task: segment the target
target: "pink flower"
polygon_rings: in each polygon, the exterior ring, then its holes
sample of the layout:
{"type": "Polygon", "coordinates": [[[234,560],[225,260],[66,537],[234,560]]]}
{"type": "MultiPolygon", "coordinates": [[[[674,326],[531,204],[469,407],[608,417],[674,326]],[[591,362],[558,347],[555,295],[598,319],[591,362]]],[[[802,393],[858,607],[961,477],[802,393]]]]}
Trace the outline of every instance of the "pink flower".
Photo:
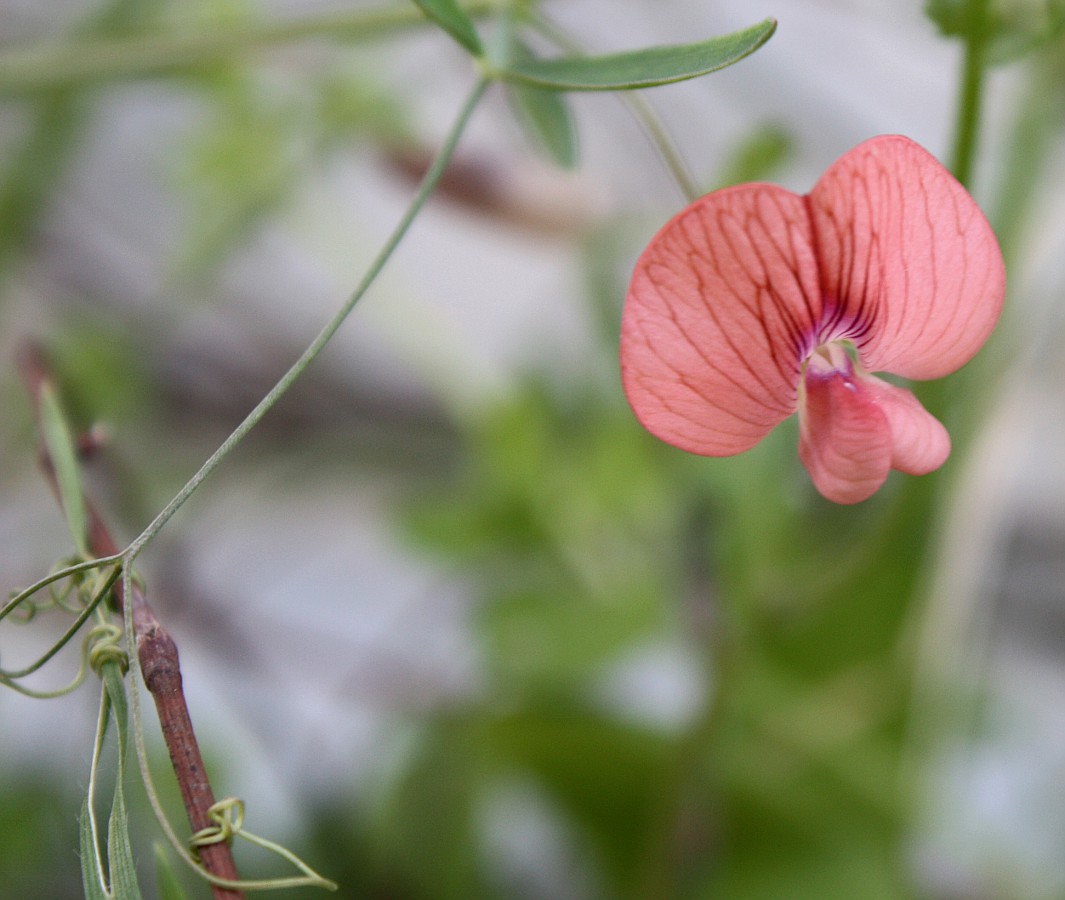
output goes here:
{"type": "Polygon", "coordinates": [[[1001,310],[1005,288],[1004,264],[992,229],[966,190],[925,150],[902,136],[882,136],[866,141],[837,160],[805,197],[770,184],[747,184],[712,192],[687,207],[660,230],[638,260],[622,317],[620,360],[624,390],[637,417],[652,434],[688,452],[725,457],[750,449],[784,419],[799,411],[799,455],[820,494],[837,503],[856,503],[873,495],[893,468],[916,476],[938,469],[950,453],[950,439],[943,425],[927,412],[911,392],[868,374],[879,370],[918,380],[942,377],[965,365],[989,337],[1001,310]]]}

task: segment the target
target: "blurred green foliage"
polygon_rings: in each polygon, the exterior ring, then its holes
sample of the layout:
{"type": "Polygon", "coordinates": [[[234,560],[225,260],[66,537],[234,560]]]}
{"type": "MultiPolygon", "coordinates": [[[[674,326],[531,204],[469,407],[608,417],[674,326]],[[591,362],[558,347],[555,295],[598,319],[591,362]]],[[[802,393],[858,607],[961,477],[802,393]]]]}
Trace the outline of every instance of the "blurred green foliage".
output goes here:
{"type": "MultiPolygon", "coordinates": [[[[89,116],[85,95],[73,88],[63,87],[48,91],[36,98],[29,110],[29,124],[8,156],[0,173],[0,274],[25,246],[42,211],[78,144],[78,138],[89,116]]],[[[148,20],[157,0],[110,0],[91,13],[77,31],[83,36],[111,35],[138,28],[148,20]]]]}
{"type": "Polygon", "coordinates": [[[1060,0],[926,0],[924,11],[946,37],[975,38],[987,43],[988,61],[999,64],[1017,60],[1059,37],[1065,29],[1065,3],[1060,0]]]}
{"type": "Polygon", "coordinates": [[[653,460],[664,449],[632,426],[627,410],[589,398],[562,404],[542,383],[531,383],[518,397],[488,417],[470,437],[469,459],[471,468],[452,493],[415,511],[410,526],[417,539],[466,565],[493,584],[494,602],[485,606],[481,623],[494,683],[550,690],[570,688],[623,646],[643,638],[670,617],[660,598],[675,594],[672,561],[679,545],[680,520],[664,499],[670,474],[653,460]]]}
{"type": "MultiPolygon", "coordinates": [[[[742,460],[693,461],[631,428],[627,412],[605,398],[579,400],[535,382],[472,431],[467,467],[450,492],[418,502],[409,522],[415,538],[474,573],[483,597],[478,624],[489,694],[478,707],[428,726],[422,753],[433,758],[460,733],[479,735],[467,746],[476,777],[454,759],[436,761],[463,799],[450,801],[468,810],[505,763],[541,786],[594,854],[596,875],[608,887],[601,896],[904,897],[907,893],[901,832],[907,798],[900,766],[906,693],[905,658],[899,647],[923,551],[918,541],[900,542],[898,533],[855,530],[827,503],[819,505],[784,454],[795,457],[788,432],[742,460]],[[701,659],[705,707],[675,729],[617,719],[596,700],[595,689],[605,674],[639,649],[665,642],[694,647],[701,659]]],[[[444,862],[452,857],[408,832],[399,843],[417,856],[444,862]]],[[[412,813],[423,828],[449,830],[454,816],[412,813]]],[[[887,508],[858,514],[873,527],[887,508]]],[[[422,784],[421,763],[414,763],[407,776],[422,784]]]]}
{"type": "Polygon", "coordinates": [[[311,78],[290,85],[258,79],[244,69],[228,66],[197,79],[211,110],[176,162],[178,176],[191,209],[185,249],[177,254],[176,268],[180,276],[202,274],[230,256],[241,241],[271,214],[281,211],[310,174],[321,169],[335,157],[366,146],[389,147],[413,140],[399,100],[375,84],[369,72],[338,64],[311,78]]]}
{"type": "Polygon", "coordinates": [[[81,800],[78,792],[72,789],[67,792],[50,771],[35,772],[27,768],[18,773],[18,777],[0,782],[3,801],[0,805],[0,841],[4,849],[0,856],[0,881],[5,896],[30,900],[73,900],[82,896],[80,867],[76,851],[78,830],[77,813],[81,800]]]}
{"type": "MultiPolygon", "coordinates": [[[[511,395],[461,425],[457,464],[421,479],[401,518],[411,546],[472,583],[479,599],[474,619],[483,692],[413,721],[411,743],[377,796],[322,810],[310,827],[315,867],[342,882],[341,896],[363,898],[726,898],[732,900],[917,898],[911,848],[924,745],[913,724],[915,633],[925,604],[948,473],[917,479],[894,475],[885,490],[859,508],[839,509],[816,496],[797,460],[795,423],[787,423],[751,452],[726,461],[691,458],[660,443],[638,428],[617,389],[614,335],[635,231],[631,222],[599,226],[584,242],[587,310],[603,337],[587,379],[562,384],[543,373],[530,374],[511,395]],[[517,787],[530,793],[569,856],[573,884],[548,888],[493,856],[493,814],[517,787]],[[688,658],[692,707],[668,721],[610,704],[602,685],[649,649],[666,646],[688,658]]],[[[188,192],[188,243],[176,254],[179,277],[207,273],[296,191],[301,178],[350,148],[408,142],[415,131],[402,101],[365,69],[344,58],[278,90],[261,71],[240,61],[180,75],[210,113],[203,126],[182,148],[174,179],[188,192]]],[[[1062,3],[991,5],[991,55],[999,60],[1042,47],[1030,96],[1002,194],[1004,240],[1020,228],[1051,140],[1060,133],[1062,3]]],[[[3,897],[77,896],[76,798],[58,796],[54,782],[26,778],[2,786],[0,876],[3,897]]],[[[87,93],[65,88],[32,98],[29,126],[0,175],[0,266],[19,258],[91,112],[87,93]]],[[[66,389],[82,418],[151,419],[153,372],[132,325],[70,318],[52,336],[66,389]]],[[[84,32],[117,34],[152,21],[243,21],[253,14],[247,4],[171,4],[116,0],[84,32]]],[[[792,139],[783,127],[753,128],[717,173],[717,185],[773,177],[790,159],[792,139]]],[[[928,386],[921,397],[955,426],[982,404],[980,363],[943,386],[928,386]]],[[[572,161],[574,136],[562,105],[532,93],[524,102],[557,162],[572,161]]],[[[971,0],[930,0],[926,10],[946,35],[968,35],[971,0]]]]}

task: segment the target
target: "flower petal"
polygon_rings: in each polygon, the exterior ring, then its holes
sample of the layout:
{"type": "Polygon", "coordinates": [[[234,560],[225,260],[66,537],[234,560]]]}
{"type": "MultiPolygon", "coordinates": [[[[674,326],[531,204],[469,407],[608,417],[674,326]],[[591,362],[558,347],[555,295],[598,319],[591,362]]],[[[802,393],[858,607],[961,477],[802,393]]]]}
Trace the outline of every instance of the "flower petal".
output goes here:
{"type": "Polygon", "coordinates": [[[939,468],[946,460],[951,450],[950,437],[945,427],[924,408],[912,392],[871,376],[865,376],[860,379],[861,385],[872,397],[886,417],[891,432],[892,448],[891,467],[911,475],[924,475],[939,468]]]}
{"type": "Polygon", "coordinates": [[[917,379],[937,378],[954,371],[970,359],[990,335],[1001,310],[1005,288],[1005,274],[1000,250],[989,224],[969,194],[935,158],[906,137],[891,135],[872,138],[842,156],[826,172],[808,197],[827,304],[839,303],[838,311],[827,310],[823,338],[848,337],[854,341],[865,368],[917,379]]]}
{"type": "Polygon", "coordinates": [[[638,260],[622,316],[620,362],[624,389],[637,418],[656,436],[687,451],[712,456],[732,455],[750,448],[796,409],[801,366],[821,312],[821,297],[805,199],[773,185],[751,184],[714,192],[695,202],[663,227],[638,260]]]}
{"type": "Polygon", "coordinates": [[[810,366],[807,371],[804,386],[804,398],[800,413],[800,431],[799,454],[817,489],[826,499],[843,504],[853,504],[866,499],[878,490],[886,479],[892,464],[892,434],[887,417],[872,395],[863,386],[864,379],[850,376],[836,369],[821,373],[810,366]]]}

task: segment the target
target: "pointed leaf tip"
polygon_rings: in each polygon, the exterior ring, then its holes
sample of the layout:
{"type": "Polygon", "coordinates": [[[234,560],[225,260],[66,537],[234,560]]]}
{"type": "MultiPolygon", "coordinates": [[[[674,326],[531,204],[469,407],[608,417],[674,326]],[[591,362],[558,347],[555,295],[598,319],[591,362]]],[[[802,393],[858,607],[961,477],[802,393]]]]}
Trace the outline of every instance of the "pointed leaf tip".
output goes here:
{"type": "Polygon", "coordinates": [[[508,94],[516,114],[532,140],[555,164],[563,168],[573,168],[577,161],[577,142],[572,117],[565,97],[558,92],[548,91],[524,85],[515,84],[508,86],[508,94]]]}
{"type": "MultiPolygon", "coordinates": [[[[567,99],[559,92],[536,88],[523,84],[509,84],[507,88],[507,96],[515,114],[533,144],[557,165],[563,168],[574,168],[577,160],[577,143],[575,127],[567,99]]],[[[534,59],[535,55],[529,47],[516,39],[509,58],[520,60],[534,59]]]]}
{"type": "Polygon", "coordinates": [[[92,825],[88,799],[84,799],[79,822],[80,855],[83,884],[83,890],[86,900],[111,900],[105,888],[107,881],[102,869],[92,825]]]}
{"type": "Polygon", "coordinates": [[[775,19],[770,18],[746,29],[691,44],[653,47],[601,56],[516,60],[498,75],[504,80],[552,90],[573,91],[602,91],[640,89],[686,80],[716,71],[741,60],[762,46],[773,34],[777,24],[775,19]]]}
{"type": "Polygon", "coordinates": [[[63,511],[76,548],[81,553],[88,556],[88,518],[73,435],[55,390],[51,383],[46,383],[41,390],[41,432],[55,475],[63,511]]]}
{"type": "Polygon", "coordinates": [[[476,57],[483,53],[483,46],[471,19],[457,4],[454,0],[413,0],[428,18],[442,28],[455,40],[476,57]]]}

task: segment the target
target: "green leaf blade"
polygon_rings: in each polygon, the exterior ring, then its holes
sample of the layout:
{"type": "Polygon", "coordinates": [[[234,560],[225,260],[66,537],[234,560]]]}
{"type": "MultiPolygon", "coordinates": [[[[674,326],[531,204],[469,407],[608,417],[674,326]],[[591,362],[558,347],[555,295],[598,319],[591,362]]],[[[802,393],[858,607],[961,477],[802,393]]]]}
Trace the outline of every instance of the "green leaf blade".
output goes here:
{"type": "Polygon", "coordinates": [[[91,824],[88,803],[87,799],[83,804],[80,819],[80,854],[84,893],[86,900],[112,900],[104,889],[105,877],[100,868],[100,864],[91,824]]]}
{"type": "Polygon", "coordinates": [[[569,169],[575,167],[577,160],[577,141],[572,117],[568,105],[560,92],[550,91],[519,84],[509,85],[508,96],[518,118],[533,142],[540,149],[558,166],[569,169]]]}
{"type": "Polygon", "coordinates": [[[108,661],[103,665],[102,675],[105,685],[101,711],[101,731],[97,740],[102,742],[110,716],[115,719],[118,742],[118,761],[114,793],[108,825],[106,874],[93,828],[90,806],[92,790],[83,805],[80,824],[80,845],[83,886],[87,900],[142,900],[131,843],[124,791],[128,707],[124,686],[118,662],[108,661]]]}
{"type": "Polygon", "coordinates": [[[483,46],[471,20],[454,0],[413,0],[428,18],[443,29],[462,46],[475,56],[480,56],[483,51],[483,46]]]}
{"type": "Polygon", "coordinates": [[[109,824],[108,843],[109,866],[112,890],[116,900],[143,900],[139,887],[130,838],[122,783],[123,779],[121,771],[117,780],[109,824]]]}
{"type": "Polygon", "coordinates": [[[505,69],[497,74],[502,80],[544,89],[560,91],[601,91],[638,89],[677,82],[713,72],[739,61],[759,48],[771,37],[776,28],[776,19],[769,18],[749,28],[692,44],[655,47],[600,56],[515,60],[505,69]]]}
{"type": "Polygon", "coordinates": [[[119,758],[118,762],[120,775],[124,775],[125,769],[128,713],[128,705],[126,692],[120,669],[116,662],[110,661],[103,666],[102,676],[105,683],[109,705],[116,724],[118,743],[119,758]]]}
{"type": "Polygon", "coordinates": [[[49,383],[42,388],[40,405],[42,437],[53,466],[62,507],[77,550],[88,557],[88,520],[73,437],[55,391],[49,383]]]}
{"type": "Polygon", "coordinates": [[[188,895],[180,881],[169,857],[165,846],[157,842],[154,847],[157,878],[157,893],[160,900],[189,900],[188,895]]]}

